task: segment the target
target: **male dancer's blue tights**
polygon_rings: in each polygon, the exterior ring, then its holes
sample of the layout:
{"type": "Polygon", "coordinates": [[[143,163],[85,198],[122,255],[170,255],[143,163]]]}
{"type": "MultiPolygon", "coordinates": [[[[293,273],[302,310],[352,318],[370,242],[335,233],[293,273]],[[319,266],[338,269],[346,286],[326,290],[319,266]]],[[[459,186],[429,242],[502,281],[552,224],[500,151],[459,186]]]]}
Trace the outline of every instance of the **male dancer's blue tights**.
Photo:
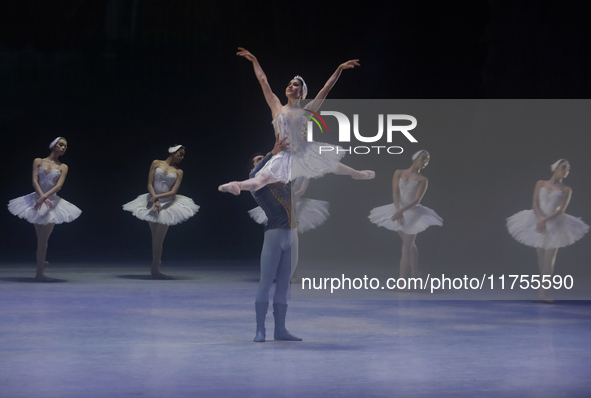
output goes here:
{"type": "Polygon", "coordinates": [[[265,232],[263,247],[261,255],[261,275],[255,305],[256,310],[257,330],[254,342],[264,342],[266,337],[264,324],[268,307],[269,292],[275,278],[276,284],[273,303],[275,322],[275,329],[274,336],[275,340],[301,341],[301,339],[290,334],[285,327],[285,320],[287,308],[287,296],[289,292],[291,275],[297,264],[298,248],[298,237],[295,229],[272,229],[265,232]]]}
{"type": "Polygon", "coordinates": [[[273,229],[265,231],[264,240],[261,256],[261,270],[260,281],[256,298],[256,302],[269,302],[269,294],[274,278],[276,281],[276,285],[273,302],[279,304],[287,304],[287,296],[290,286],[290,281],[291,275],[297,264],[298,247],[298,239],[296,230],[286,229],[273,229]],[[292,259],[292,252],[294,256],[292,259]]]}

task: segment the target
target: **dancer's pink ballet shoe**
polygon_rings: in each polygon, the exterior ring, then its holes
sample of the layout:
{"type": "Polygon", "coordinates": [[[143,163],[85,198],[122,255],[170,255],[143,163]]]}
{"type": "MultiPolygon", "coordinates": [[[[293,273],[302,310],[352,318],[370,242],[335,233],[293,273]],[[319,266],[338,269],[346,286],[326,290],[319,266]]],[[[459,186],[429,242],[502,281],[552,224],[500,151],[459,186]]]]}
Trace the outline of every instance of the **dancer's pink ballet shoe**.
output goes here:
{"type": "Polygon", "coordinates": [[[288,304],[273,303],[275,323],[274,339],[278,341],[302,341],[302,338],[297,337],[288,332],[285,326],[285,321],[287,308],[288,304]]]}
{"type": "Polygon", "coordinates": [[[223,192],[228,192],[233,194],[234,195],[239,195],[241,190],[241,186],[240,182],[236,181],[221,185],[218,187],[218,191],[223,192]]]}
{"type": "Polygon", "coordinates": [[[369,180],[375,178],[375,172],[370,170],[361,170],[363,171],[358,171],[357,174],[353,175],[352,176],[353,179],[360,180],[369,180]]]}

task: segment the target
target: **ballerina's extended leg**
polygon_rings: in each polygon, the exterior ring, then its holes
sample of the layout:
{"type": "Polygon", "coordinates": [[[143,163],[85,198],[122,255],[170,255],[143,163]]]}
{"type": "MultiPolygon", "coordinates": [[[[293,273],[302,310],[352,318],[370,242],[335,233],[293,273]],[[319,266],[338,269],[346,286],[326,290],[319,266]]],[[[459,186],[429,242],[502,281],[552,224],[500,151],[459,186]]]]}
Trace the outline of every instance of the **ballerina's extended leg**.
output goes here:
{"type": "Polygon", "coordinates": [[[227,192],[231,193],[235,195],[239,195],[241,191],[256,191],[260,189],[269,184],[274,183],[279,181],[268,174],[262,174],[253,178],[246,180],[240,182],[236,181],[221,185],[217,188],[221,192],[227,192]]]}
{"type": "Polygon", "coordinates": [[[370,170],[356,170],[352,168],[341,163],[338,163],[337,167],[332,171],[334,174],[341,175],[350,175],[354,179],[362,180],[366,180],[375,178],[375,172],[370,170]]]}

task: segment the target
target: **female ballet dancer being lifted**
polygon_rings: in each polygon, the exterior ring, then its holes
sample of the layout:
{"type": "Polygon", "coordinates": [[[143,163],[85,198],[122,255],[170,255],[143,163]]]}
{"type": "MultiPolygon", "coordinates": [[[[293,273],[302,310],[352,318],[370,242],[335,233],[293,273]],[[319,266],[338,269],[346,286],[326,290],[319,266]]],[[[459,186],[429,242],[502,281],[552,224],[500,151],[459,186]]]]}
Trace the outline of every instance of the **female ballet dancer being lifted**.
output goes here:
{"type": "Polygon", "coordinates": [[[238,195],[241,190],[255,191],[271,183],[280,182],[286,183],[298,177],[315,178],[320,177],[327,173],[349,175],[355,179],[371,179],[375,177],[375,173],[369,170],[359,171],[351,168],[340,163],[340,159],[344,156],[344,151],[331,151],[320,154],[319,147],[330,145],[322,143],[306,141],[307,121],[306,110],[317,112],[343,71],[360,65],[358,60],[351,60],[341,64],[319,92],[315,99],[301,109],[299,100],[307,98],[307,87],[302,77],[297,76],[292,79],[286,89],[287,104],[283,105],[271,89],[266,76],[255,56],[240,46],[237,55],[245,58],[253,63],[255,74],[260,84],[267,103],[272,112],[273,124],[276,134],[281,139],[287,138],[290,150],[283,151],[276,155],[258,172],[254,178],[239,182],[235,181],[219,186],[219,191],[238,195]]]}

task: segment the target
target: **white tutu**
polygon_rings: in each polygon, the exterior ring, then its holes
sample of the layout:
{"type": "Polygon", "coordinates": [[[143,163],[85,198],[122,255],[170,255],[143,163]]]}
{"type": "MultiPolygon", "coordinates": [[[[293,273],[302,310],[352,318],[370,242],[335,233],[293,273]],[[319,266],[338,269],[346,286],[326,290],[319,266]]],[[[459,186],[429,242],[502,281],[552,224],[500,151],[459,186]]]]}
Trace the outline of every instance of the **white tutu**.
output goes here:
{"type": "Polygon", "coordinates": [[[340,146],[316,142],[310,142],[306,141],[308,119],[301,114],[291,119],[281,112],[272,122],[276,133],[280,139],[288,137],[286,141],[290,146],[289,151],[283,151],[271,158],[255,175],[268,174],[281,182],[286,183],[299,177],[317,178],[334,171],[345,153],[340,146]],[[321,155],[320,146],[324,147],[321,155]]]}
{"type": "MultiPolygon", "coordinates": [[[[132,212],[133,215],[142,220],[157,223],[168,225],[175,225],[183,222],[196,214],[200,207],[194,203],[192,199],[181,195],[176,195],[168,197],[164,197],[159,200],[161,207],[160,213],[155,212],[153,204],[149,209],[146,207],[148,202],[152,196],[148,193],[139,196],[134,200],[122,206],[124,210],[132,212]]],[[[169,192],[176,181],[177,175],[176,173],[165,174],[162,169],[158,168],[155,170],[154,185],[154,189],[157,194],[169,192]]]]}
{"type": "MultiPolygon", "coordinates": [[[[368,217],[371,222],[379,226],[395,231],[401,231],[406,234],[413,235],[421,232],[434,225],[439,226],[443,226],[443,219],[439,216],[431,209],[419,204],[412,207],[403,213],[404,221],[404,226],[397,221],[392,221],[392,217],[396,212],[396,206],[392,203],[387,205],[382,206],[372,209],[368,217]]],[[[399,179],[400,200],[400,204],[404,206],[414,200],[416,192],[418,188],[418,181],[412,181],[406,184],[403,179],[399,179]]]]}
{"type": "MultiPolygon", "coordinates": [[[[295,213],[298,226],[296,231],[300,234],[317,227],[323,224],[329,216],[328,208],[329,206],[329,202],[304,198],[296,199],[295,213]]],[[[268,220],[264,212],[261,207],[256,207],[248,212],[252,219],[258,223],[265,225],[268,220]]]]}
{"type": "Polygon", "coordinates": [[[169,225],[175,225],[183,222],[187,220],[198,212],[199,206],[194,203],[192,199],[181,195],[175,195],[173,199],[166,201],[165,198],[159,200],[161,204],[161,210],[158,214],[154,209],[154,205],[149,209],[146,208],[148,202],[151,197],[150,193],[138,196],[135,200],[123,205],[123,209],[130,212],[140,220],[169,225]]]}
{"type": "Polygon", "coordinates": [[[421,205],[417,205],[409,209],[403,213],[404,221],[404,226],[397,221],[392,221],[392,217],[396,212],[396,208],[393,203],[372,209],[368,218],[373,223],[379,226],[395,231],[400,231],[410,235],[419,233],[425,230],[430,226],[442,226],[443,219],[435,213],[432,209],[421,205]]]}
{"type": "Polygon", "coordinates": [[[8,210],[14,215],[24,219],[31,223],[44,225],[49,224],[58,224],[71,222],[80,216],[81,210],[71,203],[54,195],[48,198],[52,202],[53,206],[50,210],[44,203],[38,211],[34,209],[35,204],[40,197],[37,192],[11,200],[8,205],[8,210]]]}
{"type": "MultiPolygon", "coordinates": [[[[528,246],[547,249],[564,247],[572,244],[583,237],[589,231],[589,226],[579,218],[566,214],[559,215],[546,223],[546,232],[542,234],[536,231],[538,221],[533,210],[523,210],[508,218],[507,219],[507,228],[512,237],[518,241],[528,246]]],[[[562,200],[562,191],[558,190],[548,193],[545,187],[542,187],[539,195],[540,209],[544,215],[550,214],[555,210],[562,200]]]]}
{"type": "MultiPolygon", "coordinates": [[[[43,203],[38,211],[33,208],[40,197],[38,193],[34,192],[32,193],[9,201],[8,210],[14,215],[24,219],[30,223],[43,225],[52,224],[58,224],[70,222],[74,220],[80,216],[81,211],[78,207],[54,194],[48,197],[52,204],[52,209],[43,203]]],[[[61,172],[56,169],[46,173],[42,167],[39,167],[39,171],[38,175],[40,188],[45,192],[53,188],[59,179],[61,172]]]]}

